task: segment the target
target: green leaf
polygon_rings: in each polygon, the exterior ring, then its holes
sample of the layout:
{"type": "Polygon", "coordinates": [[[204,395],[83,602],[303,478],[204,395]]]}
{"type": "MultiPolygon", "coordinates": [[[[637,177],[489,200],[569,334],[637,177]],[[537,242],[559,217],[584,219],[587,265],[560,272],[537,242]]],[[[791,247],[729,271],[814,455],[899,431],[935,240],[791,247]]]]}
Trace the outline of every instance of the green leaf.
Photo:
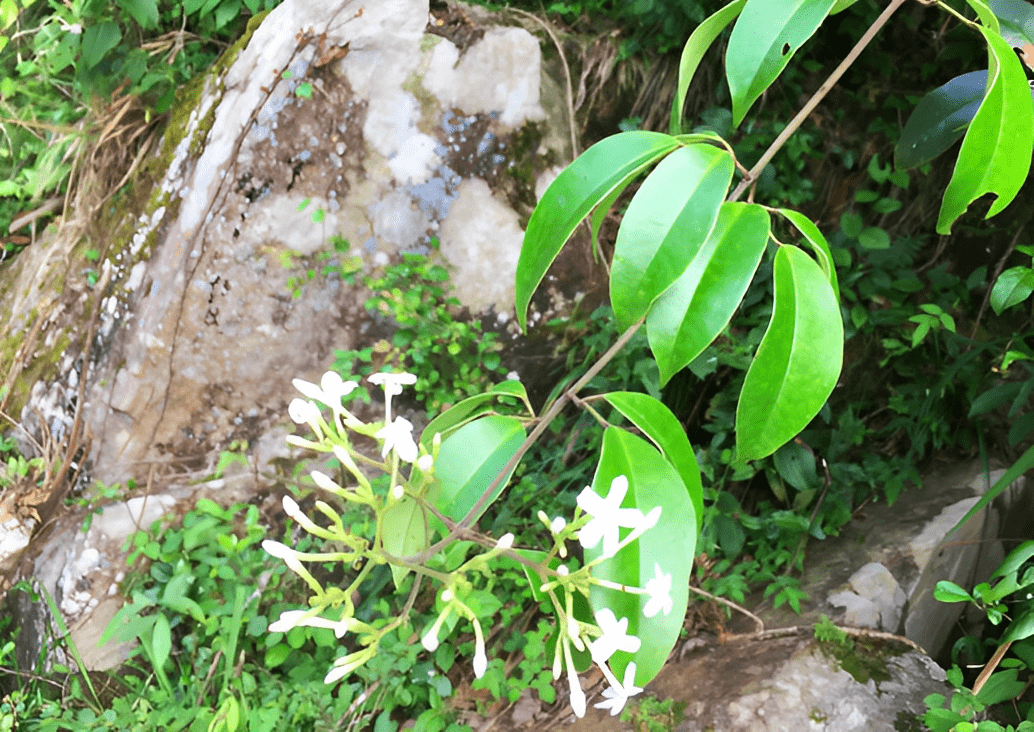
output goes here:
{"type": "Polygon", "coordinates": [[[748,0],[733,29],[726,54],[726,72],[733,103],[733,125],[738,126],[752,105],[777,77],[803,43],[811,37],[833,7],[835,0],[748,0]]]}
{"type": "Polygon", "coordinates": [[[905,125],[895,149],[895,167],[900,170],[915,168],[933,159],[951,147],[964,133],[979,108],[985,94],[987,77],[987,70],[981,70],[961,75],[925,95],[917,104],[905,125]]]}
{"type": "MultiPolygon", "coordinates": [[[[805,238],[815,255],[818,263],[829,280],[834,292],[835,297],[839,302],[839,292],[838,279],[835,268],[832,252],[826,240],[815,224],[806,216],[791,209],[778,209],[779,213],[789,220],[805,238]]],[[[861,217],[859,216],[858,221],[860,230],[861,217]]]]}
{"type": "Polygon", "coordinates": [[[663,403],[646,394],[631,392],[612,392],[601,396],[649,438],[678,472],[687,489],[692,504],[698,532],[701,528],[703,515],[702,486],[699,467],[692,447],[679,421],[663,403]]]}
{"type": "Polygon", "coordinates": [[[803,250],[790,246],[781,246],[774,259],[774,303],[771,321],[745,378],[737,408],[737,460],[743,462],[762,458],[770,454],[801,431],[819,411],[835,386],[842,367],[843,329],[839,306],[830,284],[819,266],[803,250]]]}
{"type": "Polygon", "coordinates": [[[978,25],[988,44],[990,72],[987,92],[965,136],[954,172],[944,196],[936,228],[941,235],[949,234],[953,223],[966,211],[970,203],[986,193],[994,193],[996,197],[985,218],[996,215],[1011,202],[1021,187],[1029,170],[1034,149],[1034,106],[1031,102],[1031,91],[1020,62],[1010,46],[993,30],[978,25]]]}
{"type": "Polygon", "coordinates": [[[727,151],[710,145],[698,144],[680,148],[668,155],[645,180],[626,210],[617,237],[611,269],[610,294],[619,329],[626,329],[643,317],[655,299],[680,277],[706,240],[714,224],[732,178],[734,163],[727,151]]]}
{"type": "Polygon", "coordinates": [[[425,428],[421,435],[420,442],[430,453],[435,433],[441,433],[443,439],[447,437],[454,431],[483,413],[489,403],[501,396],[511,396],[520,398],[526,404],[530,416],[534,416],[524,385],[520,381],[508,380],[490,387],[483,393],[472,396],[462,400],[432,420],[425,428]]]}
{"type": "Polygon", "coordinates": [[[968,602],[972,600],[971,596],[968,592],[958,585],[950,581],[942,580],[937,583],[934,592],[934,597],[939,601],[947,603],[968,602]]]}
{"type": "MultiPolygon", "coordinates": [[[[489,415],[466,424],[442,442],[435,468],[435,485],[430,498],[441,513],[455,521],[462,520],[525,440],[524,424],[517,418],[489,415]]],[[[509,479],[509,474],[496,487],[491,498],[475,516],[475,521],[504,489],[509,479]]]]}
{"type": "Polygon", "coordinates": [[[1008,382],[998,385],[982,393],[972,400],[968,416],[971,417],[989,412],[1005,404],[1015,398],[1022,387],[1021,382],[1008,382]]]}
{"type": "Polygon", "coordinates": [[[201,624],[207,623],[207,619],[201,606],[194,600],[187,596],[193,576],[186,572],[181,572],[173,577],[165,587],[162,598],[161,605],[183,615],[188,615],[197,622],[201,624]]]}
{"type": "Polygon", "coordinates": [[[158,27],[158,9],[156,0],[118,0],[121,7],[128,12],[141,27],[146,30],[152,29],[158,27]]]}
{"type": "Polygon", "coordinates": [[[1034,6],[1024,0],[989,0],[988,5],[997,18],[1000,24],[1000,35],[1013,47],[1021,47],[1027,44],[1034,43],[1034,6]]]}
{"type": "Polygon", "coordinates": [[[857,238],[860,245],[866,249],[875,250],[885,250],[890,248],[890,237],[886,231],[878,227],[867,227],[860,232],[857,238]]]}
{"type": "Polygon", "coordinates": [[[1034,541],[1027,541],[1022,544],[1012,551],[1009,554],[991,576],[992,578],[999,577],[1003,577],[1009,574],[1018,573],[1022,566],[1034,557],[1034,541]]]}
{"type": "Polygon", "coordinates": [[[798,442],[792,441],[785,444],[774,453],[773,460],[776,469],[780,477],[800,492],[812,491],[818,488],[821,482],[817,474],[814,454],[798,442]]]}
{"type": "Polygon", "coordinates": [[[682,133],[682,115],[689,86],[702,59],[706,52],[729,23],[738,16],[747,0],[734,0],[710,16],[696,27],[684,46],[680,61],[677,89],[673,102],[670,123],[670,131],[673,136],[682,133]]]}
{"type": "Polygon", "coordinates": [[[754,204],[728,202],[721,205],[715,226],[706,240],[674,283],[658,297],[648,314],[646,324],[650,347],[656,359],[662,385],[694,359],[724,330],[742,299],[759,264],[769,237],[770,219],[766,210],[754,204]]]}
{"type": "Polygon", "coordinates": [[[156,615],[151,638],[151,648],[153,656],[153,664],[156,669],[163,667],[171,652],[172,645],[170,624],[168,619],[163,612],[156,615]]]}
{"type": "Polygon", "coordinates": [[[995,283],[990,296],[990,303],[995,313],[1000,315],[1006,309],[1022,302],[1028,298],[1034,290],[1034,270],[1028,267],[1018,266],[1002,272],[995,283]]]}
{"type": "Polygon", "coordinates": [[[842,231],[845,236],[851,239],[857,239],[862,230],[863,224],[862,217],[856,213],[849,213],[845,212],[841,217],[840,222],[840,226],[842,231]]]}
{"type": "Polygon", "coordinates": [[[118,44],[122,36],[118,25],[112,22],[104,22],[85,29],[83,33],[82,50],[82,60],[85,70],[90,70],[98,64],[108,52],[118,44]]]}
{"type": "Polygon", "coordinates": [[[519,325],[526,331],[527,310],[532,296],[550,266],[581,220],[616,188],[625,185],[645,169],[680,146],[671,136],[649,131],[634,131],[608,137],[592,146],[562,171],[544,193],[529,220],[519,258],[516,277],[516,309],[519,325]]]}
{"type": "MultiPolygon", "coordinates": [[[[655,564],[672,579],[670,595],[673,602],[672,611],[666,615],[661,612],[648,619],[642,614],[649,595],[636,595],[594,585],[590,588],[590,602],[594,611],[610,607],[617,619],[629,618],[628,633],[641,639],[641,647],[634,655],[620,651],[611,656],[611,668],[620,680],[629,661],[636,661],[635,685],[644,687],[660,670],[679,637],[688,601],[688,587],[696,541],[695,522],[686,520],[693,508],[686,488],[673,466],[644,440],[621,429],[610,427],[605,430],[600,460],[591,489],[601,496],[608,496],[613,479],[622,475],[628,479],[629,487],[622,508],[637,508],[646,514],[657,505],[662,509],[658,523],[632,544],[592,568],[592,576],[619,584],[644,588],[655,575],[655,564]]],[[[601,544],[592,549],[585,549],[585,562],[592,562],[601,555],[601,544]]]]}
{"type": "MultiPolygon", "coordinates": [[[[407,557],[421,552],[429,546],[431,533],[429,513],[423,505],[407,494],[392,506],[384,511],[382,521],[382,533],[384,549],[390,554],[396,557],[407,557]]],[[[390,567],[397,590],[400,586],[410,569],[392,563],[390,567]]]]}

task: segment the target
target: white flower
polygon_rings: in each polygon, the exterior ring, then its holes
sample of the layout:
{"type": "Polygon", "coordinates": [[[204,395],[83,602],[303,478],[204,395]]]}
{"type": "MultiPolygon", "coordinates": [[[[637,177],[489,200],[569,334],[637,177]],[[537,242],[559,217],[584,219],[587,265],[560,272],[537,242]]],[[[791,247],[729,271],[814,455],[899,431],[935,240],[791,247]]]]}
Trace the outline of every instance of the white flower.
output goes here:
{"type": "Polygon", "coordinates": [[[285,495],[282,500],[285,513],[291,518],[297,521],[302,514],[298,505],[290,496],[285,495]]]}
{"type": "Polygon", "coordinates": [[[343,397],[349,394],[359,386],[357,382],[351,381],[344,381],[337,372],[329,371],[323,375],[319,386],[300,379],[294,379],[292,382],[296,389],[310,399],[321,402],[330,407],[337,413],[342,410],[341,401],[343,397]]]}
{"type": "Polygon", "coordinates": [[[392,448],[402,460],[411,463],[417,459],[417,447],[412,437],[413,425],[403,417],[396,417],[395,421],[387,425],[377,432],[374,437],[384,439],[384,444],[382,448],[382,457],[385,457],[392,448]]]}
{"type": "Polygon", "coordinates": [[[584,717],[586,706],[586,699],[579,680],[571,655],[569,643],[564,639],[563,647],[569,682],[570,690],[570,702],[572,709],[578,718],[584,717]]]}
{"type": "Polygon", "coordinates": [[[393,395],[402,394],[402,385],[412,385],[416,383],[417,377],[413,374],[405,372],[396,373],[386,372],[379,372],[369,376],[368,379],[372,384],[384,386],[385,391],[391,391],[393,395]]]}
{"type": "Polygon", "coordinates": [[[371,383],[383,386],[385,393],[385,421],[390,423],[391,419],[390,413],[391,400],[393,396],[401,394],[403,385],[410,385],[415,384],[417,379],[415,375],[404,372],[398,373],[381,372],[370,375],[368,379],[371,383]]]}
{"type": "Polygon", "coordinates": [[[319,471],[311,471],[310,475],[314,483],[320,488],[329,492],[337,494],[343,490],[340,486],[335,483],[331,478],[319,471]]]}
{"type": "Polygon", "coordinates": [[[638,637],[627,634],[628,618],[622,618],[619,622],[612,611],[607,607],[595,614],[596,621],[603,633],[590,644],[590,652],[593,659],[596,663],[602,665],[612,656],[615,651],[620,650],[630,653],[634,653],[639,650],[641,642],[638,637]]]}
{"type": "Polygon", "coordinates": [[[564,517],[558,516],[550,523],[550,529],[554,535],[559,534],[566,526],[566,521],[564,517]]]}
{"type": "Polygon", "coordinates": [[[475,654],[473,660],[473,669],[477,678],[481,678],[484,674],[487,668],[488,661],[485,649],[485,644],[481,625],[476,617],[472,617],[472,623],[474,628],[476,641],[475,650],[475,654]]]}
{"type": "Polygon", "coordinates": [[[313,401],[296,398],[289,403],[288,410],[289,415],[294,422],[298,424],[307,424],[314,425],[321,415],[319,409],[313,401]]]}
{"type": "Polygon", "coordinates": [[[298,572],[304,570],[294,550],[279,542],[271,540],[263,540],[262,545],[263,549],[272,556],[283,560],[292,571],[298,572]]]}
{"type": "Polygon", "coordinates": [[[278,620],[268,626],[268,632],[286,632],[298,626],[302,618],[306,615],[306,611],[300,610],[291,610],[282,612],[278,620]]]}
{"type": "Polygon", "coordinates": [[[645,588],[650,597],[643,609],[644,616],[648,618],[654,617],[662,609],[665,615],[669,615],[673,607],[673,601],[670,595],[672,580],[671,573],[663,574],[659,564],[655,562],[655,577],[648,580],[645,588]]]}
{"type": "Polygon", "coordinates": [[[515,538],[513,533],[507,533],[498,539],[495,548],[500,549],[508,549],[512,548],[515,538]]]}
{"type": "Polygon", "coordinates": [[[426,454],[417,459],[416,464],[421,471],[429,474],[433,467],[433,459],[431,455],[426,455],[426,454]]]}
{"type": "Polygon", "coordinates": [[[269,632],[286,632],[296,627],[310,627],[325,628],[333,630],[337,638],[341,638],[347,632],[362,628],[363,624],[351,617],[346,616],[339,621],[333,621],[317,616],[310,615],[310,611],[290,610],[283,612],[278,620],[269,626],[269,632]]]}
{"type": "Polygon", "coordinates": [[[623,681],[620,687],[612,686],[603,691],[603,697],[607,700],[593,705],[599,709],[609,709],[612,717],[620,713],[629,698],[641,692],[644,689],[634,686],[634,681],[636,670],[636,664],[632,662],[626,666],[623,681]]]}
{"type": "Polygon", "coordinates": [[[593,548],[603,539],[603,557],[612,557],[617,551],[619,540],[619,526],[634,529],[641,526],[646,519],[639,509],[620,508],[621,504],[627,492],[628,482],[626,476],[618,476],[613,480],[607,498],[602,498],[589,487],[584,488],[577,498],[577,505],[585,512],[593,517],[579,532],[579,541],[584,548],[593,548]]]}
{"type": "Polygon", "coordinates": [[[437,632],[438,628],[433,625],[430,630],[421,637],[421,643],[426,650],[433,653],[437,648],[439,644],[439,641],[437,637],[437,632]]]}
{"type": "Polygon", "coordinates": [[[325,677],[325,684],[331,684],[347,675],[366,662],[375,655],[375,647],[368,647],[337,659],[331,669],[325,677]]]}
{"type": "Polygon", "coordinates": [[[404,489],[401,485],[395,485],[392,490],[392,496],[396,501],[402,499],[405,494],[404,489]]]}

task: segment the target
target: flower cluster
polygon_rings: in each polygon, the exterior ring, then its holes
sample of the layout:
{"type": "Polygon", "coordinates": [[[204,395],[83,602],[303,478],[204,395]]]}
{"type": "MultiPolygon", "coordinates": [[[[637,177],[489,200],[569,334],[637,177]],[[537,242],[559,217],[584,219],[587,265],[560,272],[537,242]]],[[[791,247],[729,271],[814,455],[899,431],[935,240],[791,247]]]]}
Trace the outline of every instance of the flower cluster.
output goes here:
{"type": "MultiPolygon", "coordinates": [[[[648,599],[643,608],[644,618],[651,618],[661,612],[668,616],[674,606],[670,593],[672,581],[670,573],[665,574],[658,563],[654,565],[655,575],[644,589],[624,586],[591,576],[591,569],[603,561],[612,558],[646,531],[656,526],[662,510],[656,506],[647,515],[634,508],[622,508],[629,486],[626,476],[618,476],[612,480],[607,496],[603,498],[588,486],[577,497],[577,506],[585,514],[570,524],[560,516],[550,521],[544,513],[538,516],[552,534],[560,557],[566,556],[565,540],[575,534],[582,547],[591,550],[602,543],[600,556],[574,574],[563,564],[556,569],[557,580],[545,583],[541,590],[551,592],[558,585],[564,586],[566,602],[561,616],[566,618],[567,632],[558,635],[553,671],[554,678],[558,679],[566,665],[570,691],[570,703],[575,714],[580,717],[585,713],[586,702],[573,661],[571,646],[580,651],[587,648],[594,663],[599,667],[610,686],[604,693],[605,701],[594,705],[616,715],[621,711],[628,699],[643,690],[635,686],[636,662],[629,662],[625,667],[623,679],[619,682],[608,664],[615,651],[635,654],[641,646],[640,638],[628,633],[629,617],[617,618],[611,609],[604,608],[595,613],[596,626],[580,622],[574,617],[572,591],[581,581],[578,575],[589,572],[589,583],[634,594],[647,595],[648,599]],[[621,528],[631,530],[621,539],[621,528]]],[[[554,599],[559,612],[561,605],[554,599]]]]}
{"type": "Polygon", "coordinates": [[[440,581],[437,616],[422,633],[421,644],[433,652],[442,640],[443,628],[453,629],[458,618],[469,623],[476,641],[472,667],[478,679],[485,674],[489,663],[482,624],[485,590],[475,588],[474,576],[492,576],[489,562],[502,553],[533,568],[543,582],[538,590],[548,595],[565,630],[558,634],[553,671],[555,680],[567,669],[571,707],[579,717],[585,714],[586,698],[579,681],[572,649],[588,653],[610,684],[597,707],[618,715],[628,699],[643,690],[635,686],[637,663],[627,657],[641,651],[641,639],[628,630],[642,626],[642,618],[617,617],[611,608],[599,608],[591,621],[575,617],[574,595],[587,595],[592,585],[641,596],[640,605],[643,619],[673,612],[672,577],[657,563],[644,588],[623,586],[592,574],[594,569],[615,556],[659,522],[661,507],[645,512],[623,506],[630,487],[626,475],[613,478],[605,497],[586,487],[578,496],[574,519],[539,517],[553,538],[553,551],[538,565],[513,549],[514,536],[508,533],[493,544],[482,539],[483,550],[449,572],[434,570],[406,556],[414,547],[385,529],[390,512],[432,510],[427,497],[442,439],[436,434],[430,449],[414,440],[412,423],[400,416],[392,417],[391,400],[417,379],[409,373],[377,373],[368,379],[385,390],[384,423],[365,424],[342,404],[359,385],[328,371],[317,384],[295,379],[294,385],[305,398],[294,399],[287,410],[296,423],[309,425],[315,439],[289,436],[291,444],[333,455],[356,484],[347,489],[320,471],[310,473],[315,486],[348,502],[361,505],[377,515],[376,534],[372,539],[350,533],[333,507],[317,500],[314,508],[331,522],[326,528],[309,519],[290,496],[283,497],[284,510],[299,526],[334,549],[316,553],[301,552],[275,541],[263,541],[264,550],[282,560],[314,590],[307,610],[286,610],[268,630],[279,633],[304,626],[331,629],[339,639],[350,633],[356,637],[357,650],[339,657],[325,677],[327,684],[341,679],[376,655],[381,638],[407,621],[408,608],[397,618],[364,622],[355,619],[352,597],[373,566],[388,562],[403,576],[410,571],[440,581]],[[306,562],[338,561],[359,568],[358,575],[348,588],[323,588],[304,566],[306,562]],[[574,570],[556,562],[569,556],[565,542],[575,539],[596,557],[574,570]],[[381,462],[355,451],[349,440],[350,431],[379,442],[381,462]],[[376,492],[360,465],[390,474],[390,488],[386,494],[376,492]],[[624,654],[623,678],[619,681],[613,668],[616,653],[624,654]]]}

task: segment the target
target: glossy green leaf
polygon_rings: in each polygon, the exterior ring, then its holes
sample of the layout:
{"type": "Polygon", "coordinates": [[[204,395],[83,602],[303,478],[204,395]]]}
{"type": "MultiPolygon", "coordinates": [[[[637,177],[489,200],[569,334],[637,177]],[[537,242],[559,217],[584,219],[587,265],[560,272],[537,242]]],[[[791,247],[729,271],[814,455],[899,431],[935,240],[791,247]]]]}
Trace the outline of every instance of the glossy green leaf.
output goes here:
{"type": "Polygon", "coordinates": [[[751,106],[779,75],[799,48],[812,36],[834,5],[835,0],[748,0],[733,29],[726,54],[726,72],[733,103],[733,125],[738,126],[751,106]]]}
{"type": "Polygon", "coordinates": [[[1027,44],[1034,43],[1034,6],[1025,0],[989,0],[988,5],[1000,23],[1000,34],[1012,47],[1021,47],[1027,44]]]}
{"type": "Polygon", "coordinates": [[[982,26],[977,27],[989,44],[989,85],[985,96],[965,136],[954,172],[944,196],[936,229],[942,235],[949,234],[953,223],[963,214],[974,200],[987,193],[994,193],[996,197],[985,218],[996,215],[1012,201],[1025,180],[1034,150],[1034,106],[1031,102],[1031,93],[1021,63],[1009,45],[996,33],[982,26]]]}
{"type": "Polygon", "coordinates": [[[805,428],[826,402],[840,375],[843,351],[843,328],[839,305],[828,280],[817,263],[801,250],[791,246],[781,246],[774,259],[774,305],[770,323],[746,376],[737,408],[737,460],[744,462],[766,457],[805,428]]]}
{"type": "Polygon", "coordinates": [[[954,583],[946,580],[937,582],[933,595],[938,601],[947,603],[968,602],[972,599],[970,594],[961,587],[954,583]]]}
{"type": "Polygon", "coordinates": [[[518,380],[508,380],[489,387],[486,392],[463,399],[428,423],[420,437],[420,442],[430,453],[435,433],[440,433],[444,439],[457,429],[475,418],[486,410],[489,404],[500,396],[510,396],[520,398],[528,408],[529,416],[534,416],[524,385],[518,380]]]}
{"type": "Polygon", "coordinates": [[[785,217],[802,235],[814,253],[819,264],[832,286],[835,298],[839,301],[839,285],[832,253],[827,241],[814,223],[805,215],[791,209],[778,209],[779,213],[785,217]]]}
{"type": "Polygon", "coordinates": [[[98,64],[108,52],[118,44],[122,36],[121,31],[115,22],[104,22],[89,27],[83,32],[82,49],[82,62],[85,70],[90,70],[98,64]]]}
{"type": "MultiPolygon", "coordinates": [[[[382,536],[385,551],[395,557],[407,557],[420,553],[429,546],[431,537],[430,514],[419,502],[407,495],[383,512],[382,536]]],[[[407,568],[392,563],[390,567],[396,588],[400,587],[402,581],[409,572],[407,568]]]]}
{"type": "MultiPolygon", "coordinates": [[[[614,477],[626,476],[629,486],[622,508],[639,508],[644,514],[658,505],[662,509],[658,523],[642,535],[640,539],[594,567],[592,576],[620,584],[644,588],[655,575],[655,565],[659,566],[662,574],[670,574],[672,607],[669,613],[660,612],[648,619],[642,614],[650,596],[631,594],[595,585],[590,589],[590,601],[595,613],[605,607],[611,609],[617,619],[628,618],[628,633],[641,639],[641,648],[635,655],[619,651],[611,657],[611,666],[618,679],[623,678],[624,668],[631,660],[636,662],[635,685],[642,687],[654,677],[663,665],[679,637],[688,601],[688,587],[696,541],[696,525],[688,492],[677,471],[658,451],[642,439],[624,430],[612,427],[605,430],[599,465],[591,489],[603,497],[608,496],[614,477]]],[[[585,561],[591,562],[600,556],[602,544],[585,549],[585,561]]]]}
{"type": "Polygon", "coordinates": [[[858,1],[856,0],[836,0],[832,8],[829,13],[830,16],[834,15],[846,9],[858,1]]]}
{"type": "Polygon", "coordinates": [[[680,60],[678,81],[670,118],[670,129],[672,136],[682,133],[682,115],[689,86],[703,57],[712,44],[729,23],[738,16],[747,0],[735,0],[707,18],[696,27],[685,44],[680,60]]]}
{"type": "Polygon", "coordinates": [[[649,343],[658,365],[662,385],[699,355],[726,327],[746,292],[763,255],[770,231],[770,219],[767,211],[760,206],[736,202],[722,203],[714,227],[685,270],[671,286],[659,296],[648,314],[646,323],[649,343]]]}
{"type": "Polygon", "coordinates": [[[647,394],[632,392],[611,392],[602,396],[655,444],[662,454],[675,468],[686,487],[692,504],[697,530],[701,528],[703,513],[703,492],[699,468],[694,451],[679,421],[663,403],[647,394]]]}
{"type": "MultiPolygon", "coordinates": [[[[525,440],[524,424],[516,418],[496,415],[489,415],[467,423],[442,442],[435,468],[435,486],[429,497],[440,512],[454,521],[462,520],[525,440]]],[[[499,496],[510,478],[508,474],[496,487],[490,500],[481,509],[475,519],[499,496]]]]}
{"type": "Polygon", "coordinates": [[[672,137],[660,133],[645,131],[634,131],[608,137],[592,146],[562,171],[543,194],[530,218],[519,257],[516,278],[516,312],[521,329],[526,330],[527,310],[532,296],[550,266],[581,220],[618,187],[623,186],[648,167],[680,146],[672,137]]]}
{"type": "Polygon", "coordinates": [[[1009,643],[1031,637],[1034,633],[1034,607],[1029,607],[1024,611],[1010,624],[1001,640],[1002,643],[1009,643]]]}
{"type": "Polygon", "coordinates": [[[1003,271],[994,284],[990,298],[990,303],[996,314],[1000,314],[1006,309],[1022,302],[1028,298],[1034,290],[1034,271],[1030,267],[1019,266],[1003,271]]]}
{"type": "Polygon", "coordinates": [[[924,96],[917,104],[905,125],[895,149],[895,167],[901,170],[915,168],[933,159],[951,147],[964,133],[980,106],[986,92],[987,70],[968,72],[953,79],[924,96]]]}
{"type": "Polygon", "coordinates": [[[734,166],[731,156],[723,149],[704,144],[681,147],[666,157],[644,181],[626,210],[617,236],[611,270],[610,292],[613,310],[620,330],[626,329],[643,317],[655,299],[681,276],[707,238],[714,224],[732,178],[734,166]]]}
{"type": "Polygon", "coordinates": [[[998,568],[992,573],[991,578],[1002,577],[1007,575],[1016,573],[1029,561],[1034,557],[1034,541],[1027,541],[1022,544],[1010,552],[998,568]]]}

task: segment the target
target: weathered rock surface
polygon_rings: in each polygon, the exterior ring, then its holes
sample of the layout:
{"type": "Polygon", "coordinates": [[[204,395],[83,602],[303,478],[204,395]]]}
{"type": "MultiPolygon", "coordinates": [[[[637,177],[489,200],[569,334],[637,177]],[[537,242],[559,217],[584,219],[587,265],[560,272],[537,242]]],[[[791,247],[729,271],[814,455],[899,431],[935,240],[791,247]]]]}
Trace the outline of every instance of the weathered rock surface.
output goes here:
{"type": "MultiPolygon", "coordinates": [[[[790,730],[812,730],[816,732],[893,732],[924,712],[923,698],[930,693],[948,693],[943,670],[923,654],[889,640],[854,638],[855,651],[843,652],[804,633],[765,639],[744,637],[699,652],[685,661],[667,665],[643,693],[662,700],[671,699],[686,704],[674,732],[786,732],[790,730]]],[[[575,731],[607,732],[637,728],[590,706],[585,717],[564,729],[575,731]]]]}
{"type": "MultiPolygon", "coordinates": [[[[822,613],[841,625],[878,629],[906,636],[938,659],[948,652],[954,626],[965,609],[964,605],[936,602],[932,592],[938,581],[949,580],[968,588],[988,577],[1004,556],[1002,525],[1005,516],[1029,509],[1030,490],[1022,478],[955,533],[947,534],[1005,470],[992,470],[986,477],[978,460],[968,464],[945,466],[924,476],[922,487],[905,490],[891,507],[880,501],[869,505],[835,537],[810,544],[801,585],[811,598],[800,617],[784,607],[774,611],[767,605],[757,612],[769,628],[815,622],[822,613]]],[[[1021,533],[1008,534],[1014,541],[1021,533]]]]}

